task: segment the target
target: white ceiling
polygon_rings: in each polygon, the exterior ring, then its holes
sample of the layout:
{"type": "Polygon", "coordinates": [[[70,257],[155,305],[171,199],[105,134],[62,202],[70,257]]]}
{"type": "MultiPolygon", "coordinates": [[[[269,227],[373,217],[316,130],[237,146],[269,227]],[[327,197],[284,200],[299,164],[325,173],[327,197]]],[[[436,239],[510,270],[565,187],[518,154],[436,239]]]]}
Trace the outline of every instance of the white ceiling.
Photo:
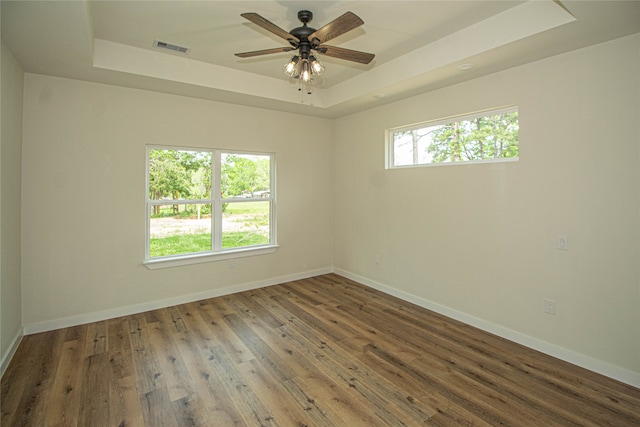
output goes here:
{"type": "Polygon", "coordinates": [[[565,1],[561,3],[552,0],[512,1],[431,1],[147,1],[1,1],[2,39],[26,72],[92,81],[332,118],[585,46],[640,32],[640,1],[565,1]],[[327,70],[311,96],[304,95],[283,76],[282,67],[291,54],[283,53],[246,59],[237,58],[233,53],[288,46],[285,41],[242,18],[240,13],[255,12],[287,31],[300,25],[296,13],[303,9],[313,11],[311,26],[318,29],[349,10],[364,19],[365,25],[332,40],[327,44],[376,54],[374,61],[368,66],[319,55],[327,70]],[[189,54],[168,53],[152,47],[154,39],[189,47],[189,54]],[[462,64],[474,64],[470,70],[462,71],[456,67],[462,64]]]}

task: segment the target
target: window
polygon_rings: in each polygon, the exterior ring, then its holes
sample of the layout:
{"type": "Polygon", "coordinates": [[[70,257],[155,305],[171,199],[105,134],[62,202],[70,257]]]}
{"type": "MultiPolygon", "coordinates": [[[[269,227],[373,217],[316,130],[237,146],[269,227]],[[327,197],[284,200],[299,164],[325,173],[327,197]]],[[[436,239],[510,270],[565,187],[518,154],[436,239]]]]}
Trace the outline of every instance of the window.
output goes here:
{"type": "MultiPolygon", "coordinates": [[[[205,257],[229,258],[260,249],[271,248],[271,253],[275,247],[274,154],[238,152],[218,150],[172,148],[149,146],[147,150],[147,238],[145,264],[152,264],[158,261],[185,261],[202,262],[205,257]]],[[[174,265],[191,262],[179,262],[174,265]]]]}
{"type": "Polygon", "coordinates": [[[387,134],[387,168],[393,168],[422,165],[517,160],[519,155],[519,133],[518,112],[516,106],[498,110],[486,111],[481,113],[389,130],[387,134]]]}

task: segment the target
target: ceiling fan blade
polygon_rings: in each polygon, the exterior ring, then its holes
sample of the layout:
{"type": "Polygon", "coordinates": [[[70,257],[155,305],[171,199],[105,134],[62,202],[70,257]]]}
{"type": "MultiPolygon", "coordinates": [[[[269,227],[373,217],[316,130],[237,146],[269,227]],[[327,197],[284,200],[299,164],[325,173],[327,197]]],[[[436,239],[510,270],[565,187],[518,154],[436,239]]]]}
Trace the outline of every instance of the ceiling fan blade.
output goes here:
{"type": "Polygon", "coordinates": [[[296,37],[256,13],[244,13],[240,15],[246,19],[253,23],[274,34],[286,40],[292,39],[296,41],[300,41],[296,37]]]}
{"type": "Polygon", "coordinates": [[[338,47],[332,46],[324,45],[316,49],[318,52],[328,56],[350,61],[356,62],[364,64],[369,64],[373,60],[375,56],[374,54],[358,51],[338,47]]]}
{"type": "Polygon", "coordinates": [[[278,48],[275,48],[255,51],[239,53],[236,53],[235,55],[242,58],[246,58],[258,56],[275,53],[286,52],[290,51],[295,49],[292,47],[282,47],[278,48]]]}
{"type": "Polygon", "coordinates": [[[317,30],[307,37],[311,41],[315,38],[319,40],[319,44],[326,42],[358,27],[364,24],[364,21],[352,12],[347,12],[328,24],[317,30]]]}

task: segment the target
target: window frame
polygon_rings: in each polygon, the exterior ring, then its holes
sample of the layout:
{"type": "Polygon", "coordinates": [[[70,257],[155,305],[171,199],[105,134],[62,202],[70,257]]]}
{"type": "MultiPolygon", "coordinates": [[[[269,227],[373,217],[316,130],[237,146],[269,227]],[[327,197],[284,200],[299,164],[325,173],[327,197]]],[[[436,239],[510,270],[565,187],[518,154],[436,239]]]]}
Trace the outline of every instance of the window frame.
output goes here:
{"type": "Polygon", "coordinates": [[[272,253],[279,247],[277,243],[276,198],[276,165],[275,152],[257,152],[245,150],[233,150],[214,148],[171,146],[148,144],[146,148],[145,185],[145,250],[143,263],[147,268],[152,269],[171,267],[260,255],[272,253]],[[179,205],[192,204],[211,204],[211,237],[212,245],[210,251],[152,257],[150,255],[151,208],[155,205],[172,205],[179,205]],[[211,170],[211,187],[210,198],[196,199],[153,200],[149,197],[149,178],[150,154],[152,150],[164,150],[187,151],[206,153],[211,153],[212,157],[211,170]],[[227,203],[269,202],[269,243],[223,249],[222,244],[222,204],[227,203]],[[269,195],[265,197],[222,197],[221,184],[221,159],[223,154],[228,154],[269,157],[269,174],[270,182],[269,195]]]}
{"type": "MultiPolygon", "coordinates": [[[[465,114],[408,125],[390,128],[385,131],[385,169],[400,169],[422,167],[434,167],[478,164],[514,162],[519,161],[519,149],[517,157],[470,160],[451,162],[429,163],[420,163],[401,165],[394,165],[395,148],[394,141],[394,134],[400,132],[410,131],[443,125],[454,122],[470,121],[480,117],[488,117],[500,114],[511,113],[515,112],[519,113],[519,109],[517,105],[511,105],[502,107],[488,109],[471,113],[465,114]]],[[[518,127],[519,125],[519,116],[518,118],[518,127]]]]}

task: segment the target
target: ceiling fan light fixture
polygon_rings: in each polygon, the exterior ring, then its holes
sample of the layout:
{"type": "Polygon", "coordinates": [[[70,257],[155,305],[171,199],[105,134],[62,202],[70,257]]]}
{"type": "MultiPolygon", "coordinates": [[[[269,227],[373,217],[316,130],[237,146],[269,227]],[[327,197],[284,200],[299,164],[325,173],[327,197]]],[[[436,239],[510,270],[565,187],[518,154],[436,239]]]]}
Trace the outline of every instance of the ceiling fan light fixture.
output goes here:
{"type": "Polygon", "coordinates": [[[325,69],[324,65],[319,62],[315,56],[310,56],[309,61],[310,59],[311,68],[313,75],[318,76],[322,75],[324,73],[325,69]]]}
{"type": "Polygon", "coordinates": [[[310,82],[312,78],[312,73],[309,61],[308,59],[302,59],[300,67],[300,79],[304,82],[310,82]]]}
{"type": "Polygon", "coordinates": [[[299,80],[299,91],[304,91],[308,94],[312,94],[312,85],[316,78],[323,74],[326,68],[312,55],[308,56],[308,58],[300,55],[294,55],[283,67],[284,74],[290,78],[299,80]]]}
{"type": "Polygon", "coordinates": [[[289,62],[287,62],[284,66],[284,73],[289,77],[295,77],[298,73],[298,69],[299,57],[294,55],[289,62]]]}
{"type": "Polygon", "coordinates": [[[292,80],[298,80],[298,90],[302,92],[303,91],[309,95],[312,93],[312,87],[317,77],[324,71],[324,67],[312,56],[306,57],[299,55],[294,55],[283,67],[284,74],[292,80]]]}

